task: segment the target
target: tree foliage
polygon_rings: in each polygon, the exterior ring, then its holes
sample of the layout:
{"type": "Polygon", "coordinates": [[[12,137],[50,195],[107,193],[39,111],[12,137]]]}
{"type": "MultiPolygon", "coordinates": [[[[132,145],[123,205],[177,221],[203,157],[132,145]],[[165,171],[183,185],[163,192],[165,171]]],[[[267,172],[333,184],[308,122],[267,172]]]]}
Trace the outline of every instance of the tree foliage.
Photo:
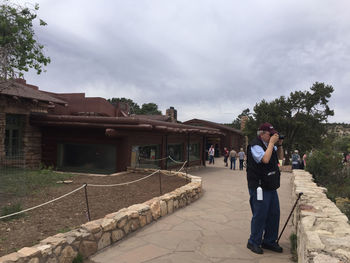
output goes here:
{"type": "MultiPolygon", "coordinates": [[[[7,0],[3,0],[3,2],[0,6],[0,78],[5,80],[23,75],[22,71],[27,71],[32,67],[39,75],[42,71],[44,66],[50,63],[50,58],[45,56],[43,52],[44,46],[37,42],[34,31],[33,22],[37,17],[36,13],[40,7],[36,4],[33,8],[23,7],[18,5],[12,4],[7,0]]],[[[40,26],[45,26],[46,24],[43,20],[39,19],[40,26]]]]}
{"type": "Polygon", "coordinates": [[[350,153],[350,136],[342,136],[344,137],[339,137],[335,138],[334,142],[335,150],[339,152],[346,153],[350,153]]]}
{"type": "Polygon", "coordinates": [[[284,147],[287,151],[286,159],[288,162],[289,154],[292,150],[297,149],[302,152],[304,152],[318,145],[321,141],[322,136],[326,131],[323,123],[327,121],[328,116],[334,115],[334,111],[329,108],[328,103],[331,94],[335,89],[331,86],[316,82],[310,89],[310,91],[298,91],[290,93],[289,97],[282,96],[270,102],[263,100],[255,105],[253,114],[249,116],[244,132],[248,135],[250,140],[256,136],[257,129],[260,123],[269,122],[282,134],[285,135],[284,147]]]}
{"type": "Polygon", "coordinates": [[[147,115],[161,115],[161,111],[159,110],[158,109],[158,105],[154,103],[148,103],[142,104],[142,107],[141,107],[136,103],[133,100],[122,97],[123,98],[112,98],[107,100],[112,104],[116,106],[118,103],[119,102],[127,103],[129,105],[130,109],[128,113],[128,114],[147,115]]]}
{"type": "Polygon", "coordinates": [[[119,102],[126,103],[129,105],[129,110],[128,114],[139,114],[140,110],[141,110],[139,105],[133,101],[133,100],[122,97],[123,98],[112,98],[107,100],[113,105],[116,106],[119,102]]]}
{"type": "Polygon", "coordinates": [[[143,103],[141,109],[140,114],[149,115],[161,115],[161,111],[158,110],[158,105],[154,103],[145,103],[144,105],[143,103]]]}

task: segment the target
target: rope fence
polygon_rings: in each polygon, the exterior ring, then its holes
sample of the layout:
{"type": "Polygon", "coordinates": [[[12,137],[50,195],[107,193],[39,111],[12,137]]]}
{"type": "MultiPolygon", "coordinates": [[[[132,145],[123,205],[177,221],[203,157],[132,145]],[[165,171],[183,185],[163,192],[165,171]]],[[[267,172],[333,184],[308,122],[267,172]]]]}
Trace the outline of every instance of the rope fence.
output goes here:
{"type": "MultiPolygon", "coordinates": [[[[161,175],[160,170],[157,170],[152,173],[141,178],[131,181],[123,183],[113,184],[107,185],[89,184],[85,184],[72,191],[54,199],[49,201],[27,209],[17,212],[3,216],[0,216],[0,220],[7,218],[27,212],[44,206],[59,200],[72,194],[82,189],[83,188],[85,188],[85,194],[87,209],[87,213],[88,221],[90,221],[90,214],[87,195],[87,186],[96,187],[111,187],[127,185],[141,181],[146,179],[158,173],[159,173],[160,191],[161,195],[162,193],[161,180],[161,175]]],[[[183,163],[182,167],[177,171],[173,173],[178,173],[183,169],[187,162],[188,161],[182,162],[178,162],[169,156],[164,159],[170,158],[169,159],[176,163],[183,163]]]]}
{"type": "Polygon", "coordinates": [[[6,218],[16,215],[24,213],[35,209],[46,205],[54,202],[72,194],[78,191],[86,186],[85,184],[70,192],[52,200],[36,206],[34,207],[29,208],[15,213],[3,216],[0,217],[0,220],[6,218]]]}
{"type": "Polygon", "coordinates": [[[165,160],[169,158],[170,157],[166,157],[158,159],[150,159],[146,158],[138,157],[138,160],[142,160],[152,162],[165,160]]]}
{"type": "Polygon", "coordinates": [[[175,163],[185,163],[188,161],[183,162],[174,160],[171,156],[168,156],[169,159],[175,163]]]}
{"type": "MultiPolygon", "coordinates": [[[[180,161],[178,161],[174,160],[170,155],[168,156],[163,158],[157,159],[150,159],[139,157],[138,156],[138,160],[141,160],[151,162],[161,161],[164,160],[169,159],[175,163],[181,163],[181,164],[185,162],[180,161]]],[[[188,161],[184,161],[186,162],[188,161]]]]}
{"type": "Polygon", "coordinates": [[[136,180],[128,182],[116,184],[106,185],[100,185],[92,184],[88,184],[88,186],[97,187],[110,187],[126,185],[138,182],[146,179],[159,172],[161,170],[158,170],[146,176],[136,180]]]}

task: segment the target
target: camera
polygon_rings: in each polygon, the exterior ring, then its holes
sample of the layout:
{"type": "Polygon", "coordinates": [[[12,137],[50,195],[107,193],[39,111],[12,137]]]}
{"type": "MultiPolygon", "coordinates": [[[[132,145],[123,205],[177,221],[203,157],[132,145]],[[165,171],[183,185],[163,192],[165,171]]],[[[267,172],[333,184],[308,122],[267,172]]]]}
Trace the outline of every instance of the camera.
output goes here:
{"type": "Polygon", "coordinates": [[[282,140],[285,138],[285,135],[279,134],[279,139],[282,140]]]}

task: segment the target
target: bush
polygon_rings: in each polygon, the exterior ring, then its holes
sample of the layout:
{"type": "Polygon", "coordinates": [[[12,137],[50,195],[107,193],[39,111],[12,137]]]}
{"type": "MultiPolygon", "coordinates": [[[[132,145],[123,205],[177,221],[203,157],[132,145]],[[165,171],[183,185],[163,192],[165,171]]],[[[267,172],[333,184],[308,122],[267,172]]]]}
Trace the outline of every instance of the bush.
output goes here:
{"type": "Polygon", "coordinates": [[[341,198],[350,198],[350,167],[342,165],[342,155],[337,152],[333,151],[315,151],[307,160],[307,170],[312,174],[314,179],[316,183],[323,186],[327,188],[327,197],[331,200],[336,203],[340,210],[350,218],[350,206],[349,202],[341,202],[338,200],[344,200],[341,198]]]}
{"type": "MultiPolygon", "coordinates": [[[[22,204],[18,203],[16,204],[15,204],[7,206],[1,208],[1,216],[5,216],[11,214],[22,211],[23,210],[21,205],[22,204]]],[[[19,218],[24,216],[24,213],[20,214],[9,217],[2,219],[2,221],[10,221],[10,220],[19,218]]]]}
{"type": "Polygon", "coordinates": [[[337,152],[329,150],[323,150],[319,151],[314,151],[311,156],[309,155],[307,159],[307,163],[306,170],[312,174],[314,178],[316,183],[325,186],[330,183],[336,183],[334,184],[344,183],[344,177],[342,173],[343,166],[342,161],[342,156],[337,152]]]}
{"type": "Polygon", "coordinates": [[[350,200],[349,198],[345,198],[337,197],[336,200],[336,204],[339,209],[348,217],[349,220],[350,218],[350,200]]]}
{"type": "Polygon", "coordinates": [[[73,259],[72,263],[83,263],[83,257],[79,252],[78,255],[73,259]]]}
{"type": "Polygon", "coordinates": [[[293,232],[290,236],[291,249],[292,259],[293,262],[297,262],[298,261],[297,246],[297,235],[294,233],[293,232]]]}

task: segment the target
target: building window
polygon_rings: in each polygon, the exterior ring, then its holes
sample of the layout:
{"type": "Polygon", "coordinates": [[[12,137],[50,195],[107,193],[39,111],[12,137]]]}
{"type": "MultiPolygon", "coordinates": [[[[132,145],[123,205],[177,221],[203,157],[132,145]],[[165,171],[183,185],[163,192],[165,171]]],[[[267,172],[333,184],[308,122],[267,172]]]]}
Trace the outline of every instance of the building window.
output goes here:
{"type": "Polygon", "coordinates": [[[21,155],[22,151],[22,137],[23,123],[24,119],[23,115],[11,114],[6,114],[5,140],[5,153],[6,157],[17,157],[21,155]]]}
{"type": "Polygon", "coordinates": [[[136,146],[132,146],[131,166],[133,167],[152,168],[159,168],[160,166],[160,145],[144,145],[140,146],[138,145],[134,145],[136,146]]]}
{"type": "Polygon", "coordinates": [[[198,143],[192,143],[194,144],[190,144],[189,151],[189,160],[192,161],[199,160],[200,158],[200,144],[198,143]]]}
{"type": "Polygon", "coordinates": [[[172,157],[170,158],[172,159],[168,159],[168,166],[172,166],[179,165],[179,163],[175,163],[178,162],[183,162],[183,153],[184,145],[182,144],[169,144],[168,147],[168,156],[172,157]],[[175,162],[173,161],[173,160],[177,161],[175,162]]]}
{"type": "Polygon", "coordinates": [[[114,173],[116,170],[116,147],[112,145],[88,144],[63,143],[58,145],[58,160],[57,165],[59,169],[65,171],[99,173],[114,173]]]}

